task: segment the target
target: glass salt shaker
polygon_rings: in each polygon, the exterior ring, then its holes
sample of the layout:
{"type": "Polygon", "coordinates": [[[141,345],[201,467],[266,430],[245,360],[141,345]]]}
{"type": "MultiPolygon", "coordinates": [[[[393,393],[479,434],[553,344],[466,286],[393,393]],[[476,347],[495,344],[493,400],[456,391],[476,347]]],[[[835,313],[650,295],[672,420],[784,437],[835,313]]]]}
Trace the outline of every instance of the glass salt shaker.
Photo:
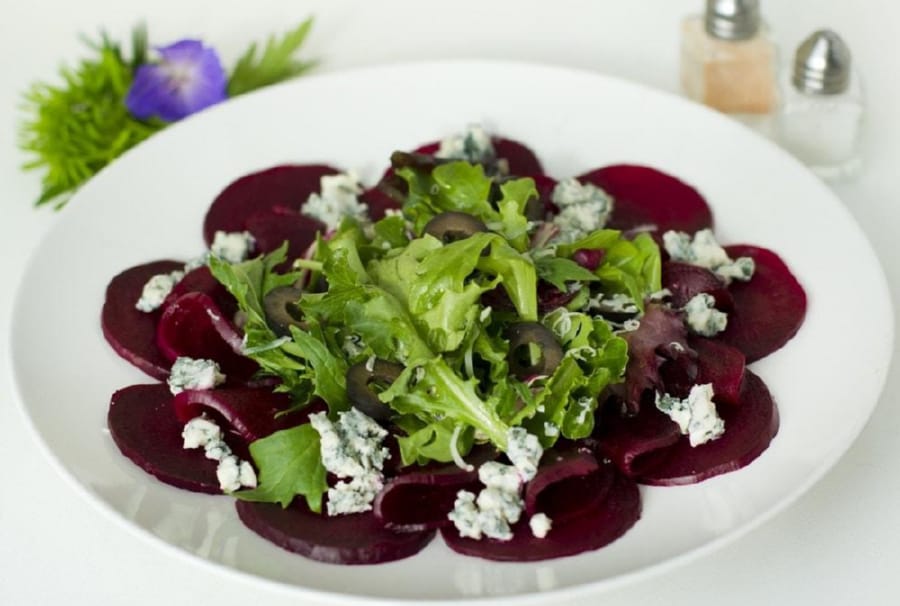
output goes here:
{"type": "Polygon", "coordinates": [[[686,18],[682,25],[681,58],[681,80],[684,91],[690,98],[734,117],[768,134],[778,101],[776,48],[762,19],[758,0],[707,0],[705,14],[686,18]]]}
{"type": "Polygon", "coordinates": [[[859,152],[859,139],[864,111],[863,91],[858,77],[851,68],[851,53],[843,39],[835,32],[826,29],[813,32],[797,49],[791,71],[786,69],[783,79],[784,100],[776,124],[776,132],[779,143],[824,179],[837,179],[850,177],[858,173],[862,164],[859,152]]]}

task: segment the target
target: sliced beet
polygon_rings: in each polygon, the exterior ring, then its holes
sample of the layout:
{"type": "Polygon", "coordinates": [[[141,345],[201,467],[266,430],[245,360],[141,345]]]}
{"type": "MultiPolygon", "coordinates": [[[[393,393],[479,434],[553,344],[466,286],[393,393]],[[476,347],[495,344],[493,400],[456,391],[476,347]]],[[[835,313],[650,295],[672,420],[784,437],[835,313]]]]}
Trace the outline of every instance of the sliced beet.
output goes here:
{"type": "MultiPolygon", "coordinates": [[[[543,167],[534,152],[528,147],[522,143],[514,140],[501,137],[491,137],[491,141],[495,151],[496,158],[505,160],[509,170],[509,174],[515,176],[528,176],[538,174],[543,174],[543,167]]],[[[432,142],[420,146],[414,150],[414,153],[433,155],[440,149],[440,142],[432,142]]]]}
{"type": "Polygon", "coordinates": [[[232,318],[238,309],[237,302],[224,286],[213,276],[208,266],[204,265],[192,270],[185,274],[182,280],[175,285],[161,308],[165,309],[169,303],[173,302],[181,296],[190,292],[200,292],[209,296],[215,303],[226,317],[232,318]]]}
{"type": "Polygon", "coordinates": [[[696,294],[707,293],[713,296],[716,302],[716,308],[723,311],[730,311],[733,307],[733,299],[727,287],[716,275],[706,268],[685,263],[670,261],[662,262],[661,280],[663,288],[667,289],[672,293],[671,298],[672,305],[679,308],[684,307],[696,294]]]}
{"type": "Polygon", "coordinates": [[[291,397],[287,394],[274,392],[269,388],[232,387],[207,390],[185,390],[176,395],[173,400],[173,409],[180,422],[185,423],[207,411],[213,411],[216,417],[224,421],[223,429],[232,432],[247,444],[281,430],[304,423],[308,414],[304,411],[285,413],[291,406],[291,397]]]}
{"type": "Polygon", "coordinates": [[[622,473],[630,477],[638,476],[648,467],[656,462],[656,453],[677,443],[681,436],[678,426],[668,416],[652,406],[642,406],[637,415],[625,416],[615,407],[606,407],[595,431],[596,439],[596,449],[599,454],[610,459],[622,473]]]}
{"type": "Polygon", "coordinates": [[[689,341],[691,347],[698,355],[698,374],[696,380],[697,384],[712,383],[715,402],[734,405],[739,404],[741,391],[745,369],[745,356],[740,350],[715,340],[692,335],[689,341]]]}
{"type": "Polygon", "coordinates": [[[724,248],[731,259],[745,256],[754,259],[756,268],[752,278],[746,282],[735,281],[729,286],[734,302],[734,308],[729,314],[726,330],[717,335],[717,339],[742,351],[750,363],[760,359],[780,348],[796,334],[805,319],[807,303],[805,291],[787,266],[777,254],[768,249],[747,245],[733,245],[724,248]]]}
{"type": "Polygon", "coordinates": [[[366,190],[359,196],[359,200],[367,205],[368,209],[368,213],[371,220],[377,221],[383,218],[388,210],[399,210],[401,207],[400,203],[376,186],[366,190]]]}
{"type": "Polygon", "coordinates": [[[720,438],[692,448],[684,435],[675,445],[666,450],[665,457],[657,465],[643,472],[637,479],[644,484],[668,486],[696,483],[717,475],[737,470],[747,465],[755,459],[766,449],[777,432],[779,424],[777,407],[763,381],[748,369],[744,374],[739,406],[720,406],[718,411],[725,424],[725,432],[720,438]]]}
{"type": "Polygon", "coordinates": [[[277,504],[237,501],[236,506],[239,517],[247,527],[264,538],[287,550],[312,559],[330,563],[350,565],[374,564],[398,560],[414,555],[426,546],[434,536],[434,531],[399,532],[385,528],[372,512],[335,516],[312,513],[302,499],[296,499],[290,507],[284,508],[277,504]]]}
{"type": "Polygon", "coordinates": [[[338,169],[325,165],[282,165],[246,175],[230,183],[215,199],[208,210],[204,221],[203,234],[207,246],[211,245],[216,231],[237,232],[247,229],[246,222],[249,217],[260,212],[278,206],[298,211],[310,195],[320,191],[320,180],[322,176],[340,173],[338,169]]]}
{"type": "Polygon", "coordinates": [[[605,498],[613,476],[601,471],[601,466],[594,455],[584,449],[574,450],[545,452],[541,460],[541,464],[535,477],[526,484],[524,493],[525,513],[529,516],[539,513],[544,513],[556,523],[561,523],[570,518],[579,515],[597,501],[605,498]]]}
{"type": "Polygon", "coordinates": [[[567,556],[598,549],[612,542],[624,534],[640,518],[641,506],[639,490],[634,481],[616,472],[611,465],[604,465],[604,472],[613,475],[605,498],[595,501],[577,515],[557,522],[553,521],[552,527],[544,539],[535,537],[530,530],[527,519],[522,520],[513,527],[514,535],[510,541],[502,541],[486,538],[479,540],[461,537],[455,527],[451,526],[440,529],[442,536],[449,547],[459,553],[492,560],[509,561],[537,561],[567,556]]]}
{"type": "Polygon", "coordinates": [[[288,248],[286,260],[279,269],[283,271],[288,271],[293,260],[305,256],[311,245],[315,242],[317,233],[326,233],[326,225],[295,210],[282,207],[275,207],[252,215],[246,219],[246,229],[255,237],[257,252],[262,253],[269,253],[279,248],[284,242],[288,242],[288,248]]]}
{"type": "Polygon", "coordinates": [[[241,382],[252,376],[259,369],[255,362],[239,354],[242,342],[242,338],[230,320],[226,318],[208,295],[198,292],[192,292],[183,295],[171,303],[160,317],[156,332],[156,342],[163,356],[172,361],[181,356],[202,359],[209,359],[217,361],[229,380],[241,382]]]}
{"type": "Polygon", "coordinates": [[[701,229],[712,226],[713,220],[711,210],[703,197],[691,186],[668,174],[647,166],[622,164],[608,166],[594,170],[577,177],[579,181],[593,184],[603,189],[614,198],[613,212],[607,227],[624,230],[646,227],[657,239],[667,230],[677,230],[693,233],[701,229]]]}
{"type": "Polygon", "coordinates": [[[452,509],[458,490],[477,492],[480,488],[477,469],[480,464],[492,458],[484,449],[485,456],[469,457],[469,463],[474,467],[472,471],[463,470],[454,464],[443,464],[405,470],[388,482],[373,502],[374,514],[385,525],[398,530],[417,530],[440,527],[449,524],[448,514],[452,509]]]}
{"type": "Polygon", "coordinates": [[[141,296],[144,286],[150,278],[158,274],[167,274],[183,268],[183,263],[170,260],[162,260],[136,266],[121,272],[112,279],[107,287],[101,314],[101,325],[104,336],[117,354],[150,376],[162,380],[168,377],[172,362],[162,354],[156,344],[156,332],[161,310],[147,313],[136,309],[135,305],[141,296]]]}
{"type": "Polygon", "coordinates": [[[172,395],[165,384],[135,385],[118,390],[112,395],[107,421],[112,439],[123,454],[141,468],[165,483],[191,491],[209,493],[222,493],[216,476],[217,462],[206,457],[202,449],[183,449],[182,433],[184,424],[176,418],[172,405],[172,395]]]}

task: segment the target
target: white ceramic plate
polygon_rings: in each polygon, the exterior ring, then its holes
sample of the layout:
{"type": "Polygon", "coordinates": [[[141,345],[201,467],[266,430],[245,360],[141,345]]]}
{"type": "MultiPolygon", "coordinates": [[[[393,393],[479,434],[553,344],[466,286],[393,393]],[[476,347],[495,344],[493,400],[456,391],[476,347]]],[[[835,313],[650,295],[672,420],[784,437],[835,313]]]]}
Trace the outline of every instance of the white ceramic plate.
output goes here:
{"type": "Polygon", "coordinates": [[[652,573],[708,552],[754,527],[797,498],[843,455],[868,418],[882,388],[892,350],[892,315],[883,272],[858,226],[832,193],[785,153],[729,120],[672,96],[595,74],[532,65],[483,62],[449,62],[386,67],[309,78],[229,102],[168,129],[116,162],[79,192],[30,263],[17,300],[12,335],[14,367],[21,402],[54,459],[92,501],[174,553],[211,565],[224,574],[245,574],[263,583],[275,582],[316,597],[439,600],[490,598],[518,603],[544,600],[648,578],[652,573]],[[202,251],[201,222],[210,201],[228,182],[248,172],[285,162],[326,162],[357,170],[370,181],[380,174],[392,149],[408,149],[457,131],[472,121],[534,147],[551,175],[563,177],[613,162],[638,162],[664,169],[697,186],[713,206],[720,241],[755,243],[779,251],[809,293],[809,313],[801,332],[781,351],[754,365],[780,404],[782,429],[770,448],[748,468],[691,487],[642,489],[644,514],[634,529],[608,548],[572,558],[529,564],[500,564],[454,555],[439,539],[410,560],[372,567],[343,567],[318,563],[284,552],[240,526],[229,498],[184,493],[153,480],[119,454],[104,428],[108,399],[114,389],[149,379],[116,356],[101,337],[99,314],[106,282],[125,267],[159,258],[190,258],[202,251]]]}

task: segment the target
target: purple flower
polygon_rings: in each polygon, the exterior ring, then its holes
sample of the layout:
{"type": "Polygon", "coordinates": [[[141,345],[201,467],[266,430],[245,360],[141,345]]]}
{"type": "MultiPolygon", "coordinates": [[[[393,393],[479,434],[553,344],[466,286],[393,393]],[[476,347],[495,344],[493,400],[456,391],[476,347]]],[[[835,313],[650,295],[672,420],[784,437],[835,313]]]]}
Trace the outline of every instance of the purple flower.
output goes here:
{"type": "Polygon", "coordinates": [[[125,101],[128,110],[138,119],[146,119],[154,116],[171,123],[227,98],[227,78],[215,50],[204,46],[200,40],[182,40],[168,46],[156,48],[162,58],[158,63],[141,65],[137,70],[125,101]]]}

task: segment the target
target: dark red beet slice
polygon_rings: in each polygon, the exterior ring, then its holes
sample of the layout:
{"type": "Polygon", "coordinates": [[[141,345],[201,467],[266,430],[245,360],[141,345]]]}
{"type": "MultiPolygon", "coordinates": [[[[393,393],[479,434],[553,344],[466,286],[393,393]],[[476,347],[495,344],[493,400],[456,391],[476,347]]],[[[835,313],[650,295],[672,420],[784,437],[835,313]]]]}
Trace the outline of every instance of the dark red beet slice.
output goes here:
{"type": "Polygon", "coordinates": [[[486,538],[479,540],[460,537],[456,528],[452,526],[440,529],[442,536],[450,548],[459,553],[492,560],[509,561],[536,561],[567,556],[598,549],[612,542],[624,534],[640,517],[641,505],[638,487],[632,480],[616,472],[610,464],[602,468],[613,476],[605,499],[598,500],[577,515],[553,524],[545,538],[535,538],[531,532],[526,519],[515,524],[513,538],[507,542],[486,538]]]}
{"type": "Polygon", "coordinates": [[[383,218],[386,214],[386,210],[399,210],[401,207],[399,203],[376,186],[366,190],[359,196],[359,200],[368,206],[368,213],[371,220],[377,221],[383,218]]]}
{"type": "Polygon", "coordinates": [[[640,483],[655,485],[682,485],[696,483],[717,475],[737,470],[747,465],[755,459],[766,449],[777,432],[779,423],[777,408],[765,384],[758,376],[747,370],[744,375],[739,406],[718,407],[718,411],[725,424],[725,432],[720,438],[696,447],[691,447],[685,435],[678,442],[667,450],[665,458],[657,465],[643,472],[638,479],[640,483]]]}
{"type": "Polygon", "coordinates": [[[524,495],[525,513],[529,516],[539,513],[543,513],[550,517],[554,523],[561,523],[570,518],[581,514],[583,510],[592,506],[594,502],[605,499],[613,474],[601,473],[601,467],[594,455],[583,449],[559,452],[555,451],[545,452],[536,476],[526,485],[524,495]]]}
{"type": "Polygon", "coordinates": [[[183,424],[176,417],[172,408],[172,395],[165,384],[130,386],[117,391],[112,396],[107,421],[111,436],[122,453],[142,469],[168,484],[191,491],[209,493],[221,493],[216,475],[217,462],[206,458],[203,449],[184,449],[182,436],[183,424]]]}
{"type": "Polygon", "coordinates": [[[173,403],[174,413],[181,423],[185,423],[207,411],[213,411],[217,418],[224,421],[223,430],[229,430],[236,435],[246,444],[267,436],[279,430],[288,428],[304,423],[308,414],[306,410],[279,415],[292,406],[289,394],[274,392],[268,388],[234,387],[209,390],[185,390],[174,396],[173,403]]]}
{"type": "Polygon", "coordinates": [[[752,279],[746,282],[735,281],[729,286],[734,302],[734,308],[729,314],[726,330],[717,335],[717,339],[742,351],[750,363],[760,359],[780,348],[796,334],[805,319],[807,303],[805,291],[779,256],[768,249],[746,245],[733,245],[724,248],[732,259],[744,256],[754,258],[756,269],[752,279]]]}
{"type": "Polygon", "coordinates": [[[737,349],[715,340],[696,336],[692,336],[689,341],[690,346],[698,354],[698,372],[696,380],[697,384],[712,383],[716,403],[739,404],[741,388],[745,369],[745,356],[737,349]]]}
{"type": "Polygon", "coordinates": [[[217,230],[233,232],[246,230],[246,220],[253,215],[276,206],[280,206],[298,211],[309,195],[320,191],[320,180],[322,176],[338,173],[338,169],[325,165],[283,165],[246,175],[229,184],[215,199],[206,214],[203,229],[204,240],[209,247],[217,230]]]}
{"type": "Polygon", "coordinates": [[[173,302],[181,296],[190,292],[200,292],[209,296],[227,318],[233,318],[238,309],[237,302],[224,286],[214,278],[208,266],[204,265],[185,274],[182,280],[175,285],[162,307],[165,309],[169,303],[173,302]]]}
{"type": "Polygon", "coordinates": [[[325,234],[326,226],[322,223],[304,215],[297,211],[281,207],[276,207],[255,214],[247,218],[246,229],[256,238],[256,248],[259,253],[268,253],[279,248],[286,240],[288,244],[287,259],[280,269],[288,270],[292,261],[297,258],[304,256],[315,241],[317,233],[325,234]]]}
{"type": "Polygon", "coordinates": [[[716,307],[723,311],[730,311],[733,307],[733,299],[726,285],[714,274],[708,269],[690,264],[671,261],[662,262],[661,282],[664,288],[672,292],[671,301],[672,305],[679,308],[683,307],[696,295],[702,293],[712,294],[716,301],[716,307]]]}
{"type": "Polygon", "coordinates": [[[222,313],[208,295],[198,292],[191,292],[180,297],[169,305],[160,318],[156,333],[156,342],[163,356],[173,361],[180,356],[195,358],[211,359],[217,362],[229,380],[244,381],[259,369],[255,362],[237,353],[241,349],[242,338],[233,325],[222,313]]]}
{"type": "Polygon", "coordinates": [[[440,527],[449,524],[448,514],[452,509],[458,490],[466,490],[477,492],[480,488],[477,470],[478,466],[485,461],[492,459],[494,454],[485,449],[482,457],[469,457],[469,463],[475,468],[471,471],[462,470],[454,464],[432,466],[405,471],[388,481],[373,503],[374,515],[384,524],[392,528],[404,530],[417,530],[440,527]]]}
{"type": "MultiPolygon", "coordinates": [[[[492,137],[491,141],[498,159],[505,159],[508,166],[510,175],[519,176],[529,176],[543,173],[543,167],[534,152],[525,145],[517,141],[501,137],[492,137]]],[[[420,146],[413,151],[417,153],[433,155],[439,150],[440,142],[432,142],[420,146]]]]}
{"type": "Polygon", "coordinates": [[[162,354],[156,344],[156,330],[158,321],[163,311],[158,310],[148,313],[136,309],[135,305],[141,296],[144,285],[155,275],[183,269],[183,263],[169,260],[163,260],[132,267],[116,275],[107,286],[105,298],[101,313],[101,323],[104,336],[117,354],[150,376],[162,380],[168,377],[171,361],[162,354]]]}
{"type": "Polygon", "coordinates": [[[639,475],[648,467],[655,463],[655,453],[674,445],[681,436],[678,426],[668,416],[652,406],[642,406],[637,415],[631,416],[623,416],[620,411],[612,407],[605,410],[597,429],[596,449],[601,456],[608,457],[622,473],[630,477],[639,475]]]}
{"type": "Polygon", "coordinates": [[[615,199],[614,208],[608,227],[616,229],[627,230],[645,226],[652,226],[654,236],[658,238],[667,230],[677,230],[693,233],[701,229],[712,226],[713,220],[711,211],[704,198],[692,187],[670,175],[646,166],[621,164],[609,166],[594,170],[577,177],[579,181],[590,183],[602,188],[615,199]]]}
{"type": "Polygon", "coordinates": [[[434,531],[399,532],[385,528],[372,512],[337,516],[312,513],[303,501],[299,499],[286,509],[277,504],[237,501],[236,506],[241,521],[251,530],[282,548],[312,559],[330,563],[350,565],[380,563],[398,560],[416,554],[430,542],[434,535],[434,531]]]}

